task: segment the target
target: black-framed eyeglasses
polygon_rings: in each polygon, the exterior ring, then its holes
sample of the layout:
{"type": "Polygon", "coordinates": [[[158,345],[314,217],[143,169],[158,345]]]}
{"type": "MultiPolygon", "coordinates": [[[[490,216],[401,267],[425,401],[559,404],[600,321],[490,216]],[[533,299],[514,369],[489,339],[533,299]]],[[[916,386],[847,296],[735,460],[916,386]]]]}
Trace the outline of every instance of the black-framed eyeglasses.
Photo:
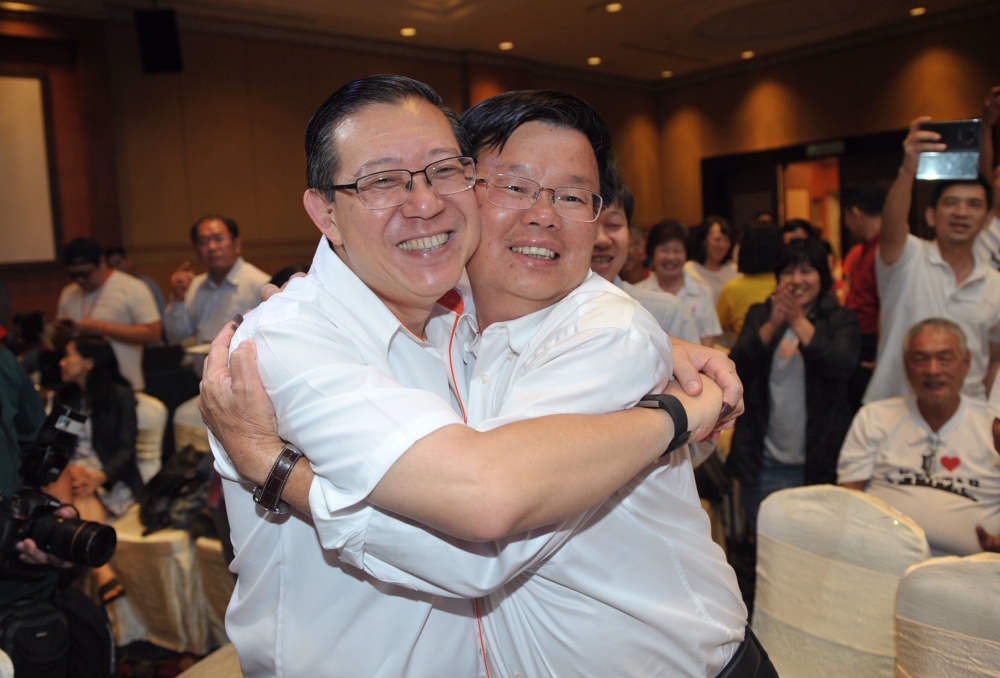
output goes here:
{"type": "Polygon", "coordinates": [[[362,176],[355,183],[328,186],[319,190],[354,190],[366,209],[382,209],[401,205],[407,200],[415,176],[423,174],[429,186],[440,196],[450,195],[470,189],[475,183],[476,166],[473,158],[458,156],[437,161],[418,171],[411,171],[404,169],[387,170],[362,176]]]}
{"type": "Polygon", "coordinates": [[[536,201],[542,191],[551,191],[554,211],[560,216],[582,222],[596,222],[602,208],[603,200],[600,195],[586,189],[573,187],[546,188],[532,180],[509,174],[495,174],[485,179],[480,179],[476,181],[487,186],[487,200],[494,205],[511,209],[528,210],[536,201]]]}

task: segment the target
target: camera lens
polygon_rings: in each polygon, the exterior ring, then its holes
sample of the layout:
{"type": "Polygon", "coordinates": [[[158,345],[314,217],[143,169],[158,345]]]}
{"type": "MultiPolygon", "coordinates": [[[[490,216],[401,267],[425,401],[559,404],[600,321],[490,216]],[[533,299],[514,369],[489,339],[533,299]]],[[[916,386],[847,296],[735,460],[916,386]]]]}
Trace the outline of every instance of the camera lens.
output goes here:
{"type": "Polygon", "coordinates": [[[107,563],[115,552],[117,537],[114,528],[94,522],[59,517],[54,514],[45,514],[36,520],[31,531],[31,536],[42,551],[73,563],[97,568],[107,563]]]}

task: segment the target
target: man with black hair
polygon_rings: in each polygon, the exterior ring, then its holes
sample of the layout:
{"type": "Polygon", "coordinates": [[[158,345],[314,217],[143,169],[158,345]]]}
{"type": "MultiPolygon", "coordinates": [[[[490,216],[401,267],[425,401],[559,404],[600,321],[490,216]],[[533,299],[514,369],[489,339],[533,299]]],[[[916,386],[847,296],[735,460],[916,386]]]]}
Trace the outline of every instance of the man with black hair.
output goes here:
{"type": "Polygon", "coordinates": [[[882,225],[882,215],[886,194],[885,190],[873,183],[848,186],[842,193],[841,204],[844,223],[853,236],[859,241],[844,258],[843,272],[849,288],[843,304],[857,313],[861,331],[860,358],[859,367],[849,386],[853,410],[857,410],[874,368],[878,345],[880,307],[875,265],[882,225]]]}
{"type": "Polygon", "coordinates": [[[940,181],[936,185],[932,200],[925,213],[926,222],[936,233],[935,241],[926,241],[910,234],[908,218],[920,152],[943,152],[946,148],[936,132],[921,129],[920,124],[930,121],[928,116],[913,120],[904,143],[904,158],[897,177],[887,195],[884,207],[877,271],[881,304],[881,333],[877,363],[863,402],[907,395],[909,389],[898,348],[908,328],[925,318],[940,317],[956,322],[966,335],[971,356],[971,366],[965,378],[963,393],[984,400],[1000,365],[1000,274],[975,255],[976,238],[985,227],[992,204],[990,186],[981,176],[971,180],[940,181]]]}
{"type": "Polygon", "coordinates": [[[75,332],[107,338],[114,350],[122,374],[132,385],[135,391],[142,391],[145,385],[142,367],[143,346],[161,341],[162,332],[161,318],[152,294],[143,282],[129,275],[114,270],[107,265],[101,246],[95,239],[79,238],[67,244],[62,255],[68,276],[74,281],[62,290],[58,305],[58,317],[63,326],[75,332]]]}
{"type": "Polygon", "coordinates": [[[206,215],[191,225],[190,236],[207,271],[196,276],[190,263],[186,261],[171,275],[172,296],[163,319],[168,343],[179,343],[195,335],[198,344],[209,343],[233,316],[256,307],[261,302],[260,289],[270,281],[270,276],[241,258],[242,246],[238,224],[231,218],[215,215],[206,215]]]}
{"type": "MultiPolygon", "coordinates": [[[[228,619],[245,643],[249,633],[273,639],[275,585],[284,580],[303,582],[280,590],[284,671],[312,675],[476,675],[470,664],[479,613],[494,635],[501,618],[485,609],[493,600],[457,606],[428,593],[474,597],[491,591],[525,568],[532,567],[596,514],[589,510],[635,474],[680,477],[691,472],[685,452],[674,463],[648,466],[659,442],[642,431],[655,423],[633,410],[608,415],[529,417],[560,412],[577,396],[584,411],[608,411],[587,400],[600,394],[609,410],[621,409],[669,374],[666,338],[652,320],[616,289],[588,271],[602,194],[616,190],[606,165],[611,139],[590,107],[569,106],[566,95],[521,93],[469,121],[480,166],[475,175],[441,112],[440,99],[424,85],[393,76],[379,76],[345,86],[315,115],[307,136],[310,160],[321,164],[305,197],[306,208],[324,235],[310,273],[248,317],[233,341],[233,375],[212,365],[220,350],[223,364],[231,330],[216,339],[203,386],[203,400],[221,399],[237,416],[203,405],[211,429],[220,434],[228,454],[214,448],[240,510],[230,504],[240,579],[228,619]],[[294,464],[282,495],[314,520],[293,543],[299,513],[273,522],[244,509],[249,492],[234,483],[233,462],[245,477],[264,484],[281,444],[273,429],[302,446],[312,465],[294,464]],[[568,349],[589,344],[593,353],[620,346],[628,389],[611,389],[602,377],[589,380],[568,349]],[[448,291],[477,242],[479,210],[489,226],[468,268],[478,305],[472,314],[472,297],[448,291]],[[311,647],[293,634],[293,614],[304,624],[331,630],[311,647]],[[452,389],[431,368],[429,348],[445,358],[452,389]],[[314,569],[317,531],[335,568],[314,569]],[[568,522],[505,541],[504,536],[569,518],[568,522]],[[277,422],[258,380],[258,365],[278,414],[277,422]],[[379,582],[394,582],[426,593],[402,592],[379,582]],[[355,307],[364,310],[365,331],[352,319],[355,307]],[[562,369],[578,390],[557,382],[562,369]],[[389,388],[389,374],[410,388],[389,388]],[[430,527],[392,517],[387,508],[430,527]],[[447,416],[449,400],[464,416],[447,416]],[[447,534],[468,539],[500,542],[454,542],[447,534]],[[459,424],[480,423],[481,434],[459,424]],[[598,299],[613,302],[602,313],[598,299]],[[481,482],[475,469],[489,469],[481,482]]],[[[714,675],[737,652],[746,618],[733,582],[722,582],[734,604],[708,605],[724,617],[702,641],[655,648],[657,668],[670,673],[660,654],[676,650],[678,664],[701,663],[714,675]]],[[[682,560],[706,546],[713,574],[728,567],[710,539],[703,512],[677,518],[671,529],[701,531],[708,542],[681,554],[682,560]]],[[[712,384],[705,383],[707,400],[693,401],[675,388],[698,439],[713,425],[712,384]]],[[[245,674],[266,673],[275,652],[259,643],[240,650],[245,674]]],[[[668,500],[680,507],[693,491],[693,482],[668,500]]],[[[621,649],[593,648],[602,665],[621,649]]],[[[552,645],[561,665],[580,658],[552,645]]],[[[684,575],[673,570],[659,582],[674,587],[684,575]]],[[[629,498],[648,509],[644,493],[628,491],[629,498]]],[[[610,609],[609,615],[628,625],[627,612],[610,609]]],[[[496,644],[488,643],[491,665],[499,661],[496,644]]],[[[701,624],[664,624],[690,631],[701,624]]],[[[544,646],[530,660],[543,662],[544,646]]]]}
{"type": "Polygon", "coordinates": [[[166,309],[166,302],[159,284],[151,277],[137,273],[134,264],[122,246],[112,246],[105,249],[105,257],[109,267],[123,272],[133,276],[143,281],[149,288],[155,299],[159,311],[162,317],[166,309]]]}

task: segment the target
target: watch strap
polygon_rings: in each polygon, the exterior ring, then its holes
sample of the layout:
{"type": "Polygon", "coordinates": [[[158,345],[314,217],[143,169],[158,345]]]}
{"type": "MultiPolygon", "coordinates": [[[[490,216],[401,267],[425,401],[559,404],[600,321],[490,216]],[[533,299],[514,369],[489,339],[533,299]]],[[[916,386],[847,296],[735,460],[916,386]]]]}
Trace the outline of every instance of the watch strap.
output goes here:
{"type": "Polygon", "coordinates": [[[686,444],[691,436],[691,432],[688,428],[688,417],[682,403],[675,396],[664,394],[655,394],[642,397],[636,405],[640,407],[655,408],[663,410],[670,416],[674,424],[674,437],[670,442],[664,454],[670,453],[686,444]]]}
{"type": "Polygon", "coordinates": [[[266,510],[277,513],[283,513],[288,509],[288,504],[281,500],[281,495],[295,464],[303,455],[293,446],[287,443],[273,464],[273,465],[263,485],[255,487],[253,493],[254,502],[266,510]]]}

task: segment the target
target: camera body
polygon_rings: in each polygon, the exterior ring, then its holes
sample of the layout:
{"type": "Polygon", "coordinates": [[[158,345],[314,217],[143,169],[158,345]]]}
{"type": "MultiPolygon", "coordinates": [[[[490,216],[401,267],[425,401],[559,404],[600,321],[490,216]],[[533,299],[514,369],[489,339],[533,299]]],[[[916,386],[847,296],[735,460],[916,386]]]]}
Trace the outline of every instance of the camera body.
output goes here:
{"type": "Polygon", "coordinates": [[[930,122],[921,124],[920,129],[938,133],[941,137],[938,142],[947,145],[947,150],[942,152],[925,152],[920,154],[916,179],[928,180],[975,179],[978,173],[981,138],[981,120],[977,119],[941,122],[930,122]]]}
{"type": "Polygon", "coordinates": [[[44,578],[48,568],[24,563],[15,547],[18,542],[31,537],[41,551],[74,563],[94,567],[108,563],[116,547],[116,534],[113,528],[98,523],[57,516],[55,512],[63,504],[38,489],[57,480],[70,460],[87,416],[56,404],[43,426],[32,452],[24,459],[20,470],[25,486],[10,498],[0,496],[0,578],[34,581],[44,578]]]}

